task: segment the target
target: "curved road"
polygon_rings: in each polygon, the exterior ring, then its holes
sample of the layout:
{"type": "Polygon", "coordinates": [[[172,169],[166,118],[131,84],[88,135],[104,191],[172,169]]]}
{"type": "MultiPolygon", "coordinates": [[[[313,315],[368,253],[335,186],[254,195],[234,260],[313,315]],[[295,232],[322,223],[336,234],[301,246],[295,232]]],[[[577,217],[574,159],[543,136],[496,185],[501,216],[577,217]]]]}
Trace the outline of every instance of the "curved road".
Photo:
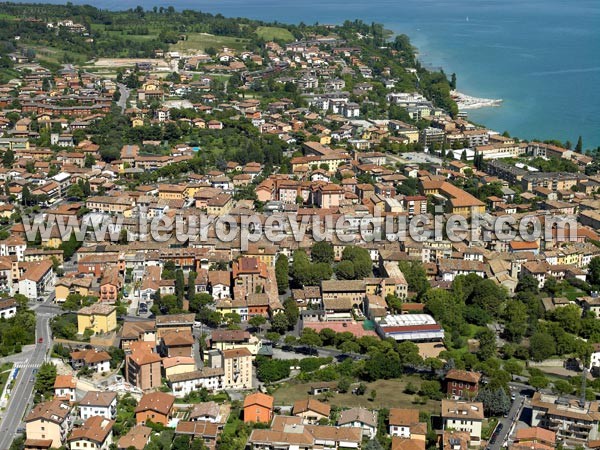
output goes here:
{"type": "Polygon", "coordinates": [[[36,332],[36,346],[30,357],[20,362],[28,365],[30,367],[20,368],[9,401],[8,406],[4,412],[2,421],[0,424],[0,449],[8,449],[16,435],[18,430],[22,425],[22,420],[30,403],[34,385],[34,371],[45,361],[47,353],[51,345],[51,341],[49,323],[52,313],[41,313],[37,315],[36,332]],[[37,343],[40,336],[43,340],[43,343],[37,343]]]}

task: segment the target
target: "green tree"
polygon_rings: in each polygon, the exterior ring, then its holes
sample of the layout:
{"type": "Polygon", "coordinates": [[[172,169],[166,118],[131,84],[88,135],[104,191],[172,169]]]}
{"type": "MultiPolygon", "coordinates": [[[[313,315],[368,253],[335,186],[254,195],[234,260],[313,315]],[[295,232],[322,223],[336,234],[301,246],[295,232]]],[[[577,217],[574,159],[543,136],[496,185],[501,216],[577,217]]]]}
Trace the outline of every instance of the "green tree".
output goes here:
{"type": "Polygon", "coordinates": [[[304,328],[301,335],[299,340],[300,344],[305,345],[311,347],[318,347],[322,346],[322,341],[318,333],[317,333],[312,329],[308,328],[304,328]]]}
{"type": "Polygon", "coordinates": [[[419,299],[430,287],[425,270],[420,262],[400,261],[398,265],[404,276],[408,284],[408,289],[413,292],[416,292],[419,299]]]}
{"type": "Polygon", "coordinates": [[[185,285],[184,274],[182,270],[178,269],[175,273],[175,294],[177,298],[178,302],[178,307],[182,309],[183,303],[185,292],[185,285]]]}
{"type": "Polygon", "coordinates": [[[289,262],[287,257],[283,254],[279,254],[276,261],[275,270],[276,277],[278,289],[279,294],[284,294],[289,287],[289,262]]]}
{"type": "Polygon", "coordinates": [[[507,295],[506,290],[489,279],[481,280],[480,281],[467,300],[467,304],[472,304],[489,311],[496,315],[498,314],[500,306],[506,299],[507,295]]]}
{"type": "Polygon", "coordinates": [[[74,231],[72,231],[68,241],[63,241],[60,246],[63,251],[64,259],[68,261],[81,246],[82,242],[78,241],[77,237],[74,231]]]}
{"type": "Polygon", "coordinates": [[[519,343],[527,331],[529,321],[528,320],[527,307],[523,302],[516,300],[507,302],[504,312],[505,326],[505,334],[507,339],[512,342],[519,343]]]}
{"type": "Polygon", "coordinates": [[[496,355],[497,348],[496,341],[496,335],[493,331],[488,328],[485,328],[477,333],[475,336],[479,341],[479,349],[477,353],[478,358],[482,361],[488,360],[496,355]]]}
{"type": "Polygon", "coordinates": [[[196,271],[191,271],[188,273],[187,286],[187,298],[191,303],[192,299],[196,296],[196,279],[198,275],[196,271]]]}
{"type": "Polygon", "coordinates": [[[560,379],[553,382],[553,386],[552,388],[553,392],[558,393],[556,394],[562,395],[571,394],[574,390],[574,388],[572,384],[565,380],[560,380],[560,379]]]}
{"type": "Polygon", "coordinates": [[[341,261],[335,268],[335,272],[337,279],[342,280],[351,280],[355,279],[354,264],[350,261],[341,261]]]}
{"type": "Polygon", "coordinates": [[[424,380],[421,384],[419,391],[419,394],[433,400],[440,400],[443,398],[443,394],[440,382],[436,380],[424,380]]]}
{"type": "Polygon", "coordinates": [[[600,257],[597,256],[592,258],[588,266],[588,273],[587,278],[589,283],[594,286],[600,286],[600,257]]]}
{"type": "Polygon", "coordinates": [[[311,249],[311,257],[313,262],[318,263],[318,262],[323,263],[329,264],[333,263],[334,257],[334,252],[333,247],[331,243],[326,241],[322,241],[320,242],[316,242],[311,249]]]}
{"type": "Polygon", "coordinates": [[[337,388],[340,393],[345,393],[349,391],[351,386],[351,380],[346,377],[342,377],[338,382],[337,388]]]}
{"type": "Polygon", "coordinates": [[[2,163],[5,168],[13,168],[13,167],[15,160],[15,155],[13,150],[9,149],[2,154],[2,163]]]}
{"type": "Polygon", "coordinates": [[[280,334],[284,334],[287,330],[289,325],[288,319],[284,313],[278,313],[273,316],[271,323],[271,330],[280,334]]]}
{"type": "Polygon", "coordinates": [[[500,416],[505,414],[510,410],[511,402],[505,390],[501,388],[491,389],[489,387],[485,387],[478,392],[477,400],[483,402],[486,416],[500,416]]]}
{"type": "Polygon", "coordinates": [[[284,308],[284,313],[287,320],[288,326],[293,328],[297,324],[300,314],[299,308],[297,304],[292,297],[286,299],[283,304],[284,308]]]}
{"type": "Polygon", "coordinates": [[[530,352],[531,358],[535,361],[541,361],[546,359],[556,354],[557,352],[556,346],[556,342],[553,337],[553,336],[545,332],[536,332],[531,336],[530,341],[530,352]]]}
{"type": "Polygon", "coordinates": [[[583,154],[583,145],[582,138],[581,134],[578,138],[578,140],[575,149],[576,152],[581,154],[582,152],[583,154]]]}
{"type": "Polygon", "coordinates": [[[255,330],[261,331],[262,327],[266,322],[266,318],[264,316],[260,315],[256,315],[252,317],[251,317],[248,322],[255,330]]]}
{"type": "Polygon", "coordinates": [[[535,375],[531,377],[530,377],[528,382],[531,386],[537,390],[546,388],[548,386],[549,382],[548,378],[547,378],[543,375],[535,375]]]}
{"type": "Polygon", "coordinates": [[[361,279],[372,276],[372,268],[373,264],[368,250],[364,248],[355,246],[346,246],[342,253],[342,261],[350,261],[354,267],[354,273],[355,279],[361,279]]]}
{"type": "Polygon", "coordinates": [[[53,395],[55,382],[57,374],[57,369],[55,365],[51,363],[44,362],[38,370],[34,386],[35,395],[34,400],[37,403],[49,398],[53,395]]]}

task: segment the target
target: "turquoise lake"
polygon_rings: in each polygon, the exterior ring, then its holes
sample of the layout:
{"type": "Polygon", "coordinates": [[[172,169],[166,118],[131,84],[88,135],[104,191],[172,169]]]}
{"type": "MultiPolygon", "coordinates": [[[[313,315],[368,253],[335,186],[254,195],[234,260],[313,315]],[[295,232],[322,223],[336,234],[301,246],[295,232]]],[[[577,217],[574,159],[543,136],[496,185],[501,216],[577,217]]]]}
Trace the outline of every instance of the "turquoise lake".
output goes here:
{"type": "Polygon", "coordinates": [[[379,22],[395,32],[407,34],[418,49],[424,64],[443,68],[448,73],[457,72],[459,90],[471,95],[505,100],[502,107],[469,111],[470,118],[500,132],[507,130],[514,136],[576,142],[582,134],[585,149],[600,146],[600,0],[453,0],[373,0],[368,2],[356,0],[179,0],[166,1],[97,0],[76,3],[91,3],[100,8],[125,9],[141,5],[148,9],[154,6],[173,6],[177,9],[194,9],[236,17],[244,17],[292,23],[340,23],[347,19],[379,22]]]}

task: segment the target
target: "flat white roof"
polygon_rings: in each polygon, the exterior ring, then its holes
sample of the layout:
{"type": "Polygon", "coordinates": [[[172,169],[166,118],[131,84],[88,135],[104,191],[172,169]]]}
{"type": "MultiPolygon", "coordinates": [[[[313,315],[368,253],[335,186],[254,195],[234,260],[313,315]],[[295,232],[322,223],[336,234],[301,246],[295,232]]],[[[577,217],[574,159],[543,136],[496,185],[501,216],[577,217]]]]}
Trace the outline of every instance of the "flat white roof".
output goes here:
{"type": "Polygon", "coordinates": [[[66,180],[70,178],[71,176],[69,173],[61,172],[51,178],[55,180],[56,181],[61,182],[66,180]]]}
{"type": "Polygon", "coordinates": [[[400,315],[388,315],[380,322],[382,326],[389,326],[393,327],[397,326],[401,327],[406,326],[433,325],[437,324],[436,323],[435,319],[431,316],[427,314],[402,314],[400,315]]]}

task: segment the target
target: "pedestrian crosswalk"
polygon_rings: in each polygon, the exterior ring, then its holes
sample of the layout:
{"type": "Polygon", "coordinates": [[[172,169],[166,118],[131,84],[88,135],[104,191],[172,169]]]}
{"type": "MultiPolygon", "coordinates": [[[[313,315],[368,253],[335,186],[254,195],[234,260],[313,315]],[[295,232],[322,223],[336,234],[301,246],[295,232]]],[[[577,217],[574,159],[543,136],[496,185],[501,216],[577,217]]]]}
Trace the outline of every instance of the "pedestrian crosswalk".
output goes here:
{"type": "Polygon", "coordinates": [[[15,362],[14,365],[14,367],[19,368],[38,368],[42,365],[39,363],[19,362],[15,362]]]}

